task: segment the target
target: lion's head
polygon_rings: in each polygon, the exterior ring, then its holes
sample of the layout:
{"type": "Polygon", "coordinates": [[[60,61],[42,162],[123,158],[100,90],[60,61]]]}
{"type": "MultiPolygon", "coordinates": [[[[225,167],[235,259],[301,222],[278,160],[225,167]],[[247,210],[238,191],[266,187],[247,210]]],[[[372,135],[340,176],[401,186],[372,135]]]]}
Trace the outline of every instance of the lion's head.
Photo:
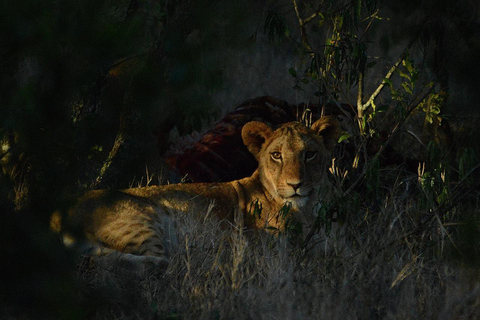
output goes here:
{"type": "Polygon", "coordinates": [[[333,117],[326,116],[318,120],[309,128],[298,122],[285,123],[275,130],[264,123],[255,121],[247,123],[243,128],[242,135],[244,143],[257,160],[260,179],[265,191],[278,202],[290,202],[293,209],[300,210],[310,203],[312,199],[318,196],[318,190],[326,175],[326,166],[331,162],[331,152],[339,137],[340,129],[338,121],[333,117]]]}

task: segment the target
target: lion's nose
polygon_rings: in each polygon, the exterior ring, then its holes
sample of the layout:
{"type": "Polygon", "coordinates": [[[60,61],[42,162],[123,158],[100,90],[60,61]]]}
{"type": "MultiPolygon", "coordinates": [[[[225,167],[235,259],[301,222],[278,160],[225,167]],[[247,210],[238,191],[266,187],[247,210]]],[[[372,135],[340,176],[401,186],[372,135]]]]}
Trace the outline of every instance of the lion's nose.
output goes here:
{"type": "Polygon", "coordinates": [[[286,183],[288,184],[288,185],[292,187],[296,192],[297,190],[302,184],[302,182],[301,181],[297,181],[293,182],[291,181],[286,183]]]}

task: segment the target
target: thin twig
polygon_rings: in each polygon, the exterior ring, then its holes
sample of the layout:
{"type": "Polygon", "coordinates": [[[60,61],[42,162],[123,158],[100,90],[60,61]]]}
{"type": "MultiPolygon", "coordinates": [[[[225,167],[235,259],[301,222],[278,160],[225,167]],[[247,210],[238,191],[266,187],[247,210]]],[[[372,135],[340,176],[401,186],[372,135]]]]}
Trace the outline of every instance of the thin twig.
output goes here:
{"type": "Polygon", "coordinates": [[[370,97],[365,104],[362,105],[362,111],[366,110],[373,103],[376,98],[381,92],[385,86],[386,82],[385,80],[386,80],[390,79],[393,74],[405,58],[407,53],[407,49],[411,46],[409,44],[409,47],[405,50],[403,52],[400,57],[397,61],[390,69],[387,73],[382,82],[379,86],[370,97]]]}
{"type": "Polygon", "coordinates": [[[313,13],[310,17],[303,19],[304,24],[307,24],[311,22],[312,21],[321,14],[320,7],[321,9],[321,5],[319,5],[315,13],[313,13]]]}
{"type": "Polygon", "coordinates": [[[400,65],[405,58],[408,53],[409,50],[415,42],[415,40],[412,40],[407,46],[402,53],[397,61],[390,69],[387,73],[382,82],[379,86],[370,97],[364,105],[363,103],[363,110],[365,110],[371,105],[372,105],[377,96],[379,95],[385,86],[386,82],[385,80],[386,80],[390,79],[393,74],[400,65]]]}
{"type": "Polygon", "coordinates": [[[363,83],[363,72],[359,72],[358,83],[357,104],[357,117],[360,134],[362,137],[364,134],[364,128],[363,124],[364,110],[362,101],[363,99],[363,88],[364,90],[363,83]]]}
{"type": "MultiPolygon", "coordinates": [[[[301,32],[302,43],[305,48],[313,54],[314,54],[311,46],[309,43],[309,42],[305,26],[305,20],[304,20],[300,17],[300,13],[298,7],[297,2],[298,1],[294,0],[293,1],[294,8],[297,16],[298,21],[300,26],[301,32]]],[[[310,19],[311,17],[307,18],[310,19]]],[[[310,22],[311,20],[307,21],[310,22]]]]}

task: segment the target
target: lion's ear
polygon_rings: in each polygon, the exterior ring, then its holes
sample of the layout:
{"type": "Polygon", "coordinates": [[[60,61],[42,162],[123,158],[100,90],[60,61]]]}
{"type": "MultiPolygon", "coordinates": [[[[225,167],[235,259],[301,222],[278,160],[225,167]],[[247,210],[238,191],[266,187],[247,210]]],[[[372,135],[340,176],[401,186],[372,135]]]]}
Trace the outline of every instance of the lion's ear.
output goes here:
{"type": "Polygon", "coordinates": [[[340,125],[338,121],[335,117],[331,116],[323,116],[312,125],[310,128],[322,137],[326,148],[331,151],[333,150],[339,138],[340,134],[340,125]]]}
{"type": "Polygon", "coordinates": [[[242,138],[245,145],[252,154],[256,157],[260,151],[263,144],[271,135],[273,132],[272,128],[266,124],[262,122],[257,121],[253,121],[245,124],[242,130],[242,138]]]}

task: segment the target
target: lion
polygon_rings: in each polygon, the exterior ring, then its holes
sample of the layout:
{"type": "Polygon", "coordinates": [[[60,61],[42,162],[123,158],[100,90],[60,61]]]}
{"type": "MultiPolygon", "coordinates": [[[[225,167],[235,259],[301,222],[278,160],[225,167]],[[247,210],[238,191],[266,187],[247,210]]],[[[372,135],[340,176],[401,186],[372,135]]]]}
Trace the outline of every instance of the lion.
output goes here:
{"type": "Polygon", "coordinates": [[[318,209],[320,188],[325,185],[326,167],[331,161],[333,149],[338,139],[340,131],[339,123],[334,117],[324,116],[312,124],[310,129],[298,122],[290,122],[273,129],[266,123],[255,121],[245,124],[241,133],[244,144],[255,157],[258,162],[258,169],[249,177],[225,183],[187,183],[145,187],[122,190],[98,190],[87,192],[67,215],[67,223],[61,229],[80,230],[86,239],[116,252],[138,256],[151,257],[160,257],[167,261],[177,240],[175,225],[172,218],[179,212],[197,215],[201,218],[209,207],[210,213],[222,221],[241,224],[243,228],[264,230],[268,232],[285,230],[286,222],[294,221],[303,226],[313,225],[318,209]]]}

